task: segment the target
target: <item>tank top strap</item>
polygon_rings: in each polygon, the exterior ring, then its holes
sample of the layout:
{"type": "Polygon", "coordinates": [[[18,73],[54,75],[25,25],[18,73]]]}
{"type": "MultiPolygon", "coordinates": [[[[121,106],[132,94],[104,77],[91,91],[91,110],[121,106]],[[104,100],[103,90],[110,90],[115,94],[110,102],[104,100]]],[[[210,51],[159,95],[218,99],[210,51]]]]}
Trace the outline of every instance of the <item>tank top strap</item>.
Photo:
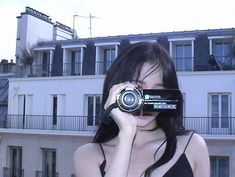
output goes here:
{"type": "Polygon", "coordinates": [[[100,148],[102,152],[104,159],[105,161],[106,159],[106,158],[103,147],[102,146],[100,142],[99,144],[100,148]]]}
{"type": "Polygon", "coordinates": [[[183,152],[184,154],[186,150],[188,146],[188,145],[190,142],[194,133],[195,132],[192,132],[186,145],[183,152]]]}

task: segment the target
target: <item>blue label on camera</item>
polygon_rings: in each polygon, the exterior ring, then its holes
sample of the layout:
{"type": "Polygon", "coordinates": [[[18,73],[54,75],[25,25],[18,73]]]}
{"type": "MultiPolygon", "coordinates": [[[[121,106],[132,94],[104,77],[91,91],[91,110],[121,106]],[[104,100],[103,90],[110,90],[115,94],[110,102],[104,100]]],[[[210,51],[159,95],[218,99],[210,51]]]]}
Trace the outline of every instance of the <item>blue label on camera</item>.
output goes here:
{"type": "Polygon", "coordinates": [[[143,99],[149,99],[149,95],[143,95],[146,97],[143,99]]]}

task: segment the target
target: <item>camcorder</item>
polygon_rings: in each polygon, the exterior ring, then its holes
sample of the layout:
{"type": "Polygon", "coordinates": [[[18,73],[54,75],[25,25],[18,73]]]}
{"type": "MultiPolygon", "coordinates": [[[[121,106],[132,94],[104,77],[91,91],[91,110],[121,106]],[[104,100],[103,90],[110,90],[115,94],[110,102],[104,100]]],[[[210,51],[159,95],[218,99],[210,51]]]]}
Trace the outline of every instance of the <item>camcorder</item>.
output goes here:
{"type": "Polygon", "coordinates": [[[116,98],[116,102],[120,110],[124,112],[133,113],[133,114],[142,112],[146,112],[151,113],[151,112],[170,113],[174,115],[179,115],[181,110],[182,99],[182,95],[179,89],[142,89],[137,86],[128,88],[128,87],[124,89],[119,92],[116,98]]]}

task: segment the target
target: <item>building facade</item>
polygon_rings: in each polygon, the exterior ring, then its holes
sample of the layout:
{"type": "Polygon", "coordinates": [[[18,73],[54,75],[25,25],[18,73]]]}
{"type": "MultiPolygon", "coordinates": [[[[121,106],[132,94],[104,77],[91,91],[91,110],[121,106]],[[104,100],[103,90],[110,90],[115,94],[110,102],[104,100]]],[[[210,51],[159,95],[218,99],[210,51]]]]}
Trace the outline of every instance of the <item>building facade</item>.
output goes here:
{"type": "Polygon", "coordinates": [[[9,78],[8,114],[5,126],[0,129],[0,173],[5,177],[39,177],[43,176],[52,177],[56,176],[63,177],[73,177],[73,153],[80,146],[91,141],[99,122],[98,113],[99,113],[103,83],[107,71],[120,52],[133,43],[144,41],[159,43],[168,50],[175,64],[181,90],[184,97],[184,125],[187,129],[194,130],[205,138],[211,159],[211,177],[232,177],[235,172],[235,74],[234,39],[235,32],[233,28],[225,29],[204,30],[158,33],[116,36],[89,38],[84,39],[50,40],[39,43],[33,47],[33,61],[26,71],[18,73],[17,78],[9,78]]]}

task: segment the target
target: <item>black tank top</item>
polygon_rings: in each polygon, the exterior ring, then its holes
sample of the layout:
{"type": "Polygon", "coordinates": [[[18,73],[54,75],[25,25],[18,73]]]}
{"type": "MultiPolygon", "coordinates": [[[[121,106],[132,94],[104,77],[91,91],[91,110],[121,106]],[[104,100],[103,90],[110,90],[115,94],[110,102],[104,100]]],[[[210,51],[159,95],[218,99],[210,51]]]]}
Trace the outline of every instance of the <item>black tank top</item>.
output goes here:
{"type": "MultiPolygon", "coordinates": [[[[192,132],[183,152],[179,158],[176,162],[163,176],[164,177],[194,177],[192,169],[187,158],[185,154],[185,151],[193,135],[193,133],[192,132]]],[[[106,159],[105,154],[103,148],[101,144],[99,144],[103,155],[104,156],[104,160],[100,166],[100,170],[102,177],[106,176],[105,175],[105,169],[104,171],[106,164],[106,159]]]]}

